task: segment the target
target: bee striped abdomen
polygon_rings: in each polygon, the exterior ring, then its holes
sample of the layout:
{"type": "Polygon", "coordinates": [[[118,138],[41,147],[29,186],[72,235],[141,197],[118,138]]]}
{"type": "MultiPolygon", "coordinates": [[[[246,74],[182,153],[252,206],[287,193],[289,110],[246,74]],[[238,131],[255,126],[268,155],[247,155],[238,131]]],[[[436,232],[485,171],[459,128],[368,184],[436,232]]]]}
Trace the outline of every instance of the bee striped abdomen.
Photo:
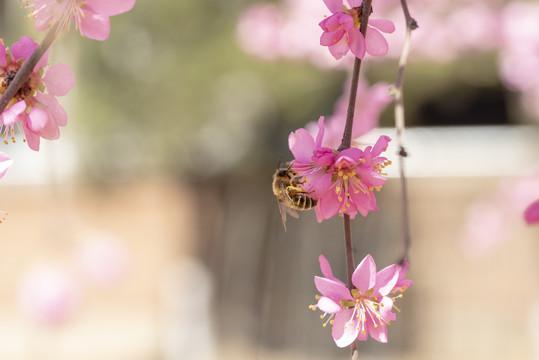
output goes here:
{"type": "Polygon", "coordinates": [[[295,207],[299,210],[308,210],[312,208],[317,204],[317,200],[305,195],[297,195],[293,197],[295,207]]]}

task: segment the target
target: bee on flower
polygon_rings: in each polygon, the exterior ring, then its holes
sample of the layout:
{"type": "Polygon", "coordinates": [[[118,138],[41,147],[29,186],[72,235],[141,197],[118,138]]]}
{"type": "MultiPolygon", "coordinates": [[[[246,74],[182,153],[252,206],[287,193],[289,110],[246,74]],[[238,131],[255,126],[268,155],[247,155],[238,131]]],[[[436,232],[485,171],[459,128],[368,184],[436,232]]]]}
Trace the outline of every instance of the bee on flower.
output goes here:
{"type": "Polygon", "coordinates": [[[295,158],[292,162],[294,171],[300,176],[304,178],[304,188],[317,202],[315,210],[318,222],[338,215],[348,214],[353,219],[358,212],[365,217],[369,211],[377,210],[376,199],[373,191],[379,191],[386,180],[384,172],[384,168],[392,163],[387,158],[380,156],[387,148],[391,139],[387,136],[381,136],[375,144],[364,149],[354,148],[345,149],[340,153],[330,148],[322,146],[324,135],[324,117],[320,117],[318,123],[319,130],[315,141],[311,135],[304,129],[299,129],[289,135],[289,147],[295,158]]]}

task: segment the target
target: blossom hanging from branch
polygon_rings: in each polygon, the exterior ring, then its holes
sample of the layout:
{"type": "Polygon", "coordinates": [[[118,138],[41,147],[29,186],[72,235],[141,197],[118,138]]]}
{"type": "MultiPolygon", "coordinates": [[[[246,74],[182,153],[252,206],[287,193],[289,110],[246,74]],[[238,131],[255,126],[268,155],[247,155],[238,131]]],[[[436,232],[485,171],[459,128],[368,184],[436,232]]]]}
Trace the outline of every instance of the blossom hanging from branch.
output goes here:
{"type": "MultiPolygon", "coordinates": [[[[4,126],[1,135],[4,139],[4,143],[8,144],[8,139],[15,143],[15,129],[24,134],[25,139],[32,150],[39,151],[40,137],[51,140],[56,139],[60,136],[59,127],[67,124],[67,114],[55,97],[67,94],[75,84],[75,79],[67,64],[57,64],[50,67],[46,74],[44,70],[47,64],[47,54],[45,54],[34,68],[29,78],[11,100],[6,109],[0,116],[0,124],[4,126]]],[[[3,94],[19,70],[38,45],[32,38],[25,36],[13,45],[9,54],[3,44],[0,44],[0,94],[3,94]]]]}
{"type": "Polygon", "coordinates": [[[363,59],[366,52],[374,56],[381,56],[388,54],[388,44],[381,32],[388,33],[392,33],[396,30],[394,25],[390,20],[373,19],[368,21],[368,26],[365,38],[361,33],[359,29],[362,9],[362,0],[347,0],[351,8],[344,6],[343,0],[324,0],[325,4],[333,14],[323,20],[318,24],[324,31],[320,39],[321,46],[328,46],[329,51],[336,59],[340,59],[350,51],[359,59],[363,59]]]}
{"type": "Polygon", "coordinates": [[[110,32],[110,21],[109,17],[123,13],[132,9],[136,0],[25,0],[26,6],[32,8],[31,16],[35,19],[35,28],[43,32],[58,22],[59,26],[58,31],[68,31],[73,21],[75,28],[80,32],[82,36],[101,41],[108,39],[110,32]]]}
{"type": "Polygon", "coordinates": [[[342,347],[350,346],[355,340],[366,341],[370,337],[380,342],[387,343],[387,326],[396,319],[396,314],[392,312],[393,308],[400,311],[394,304],[395,300],[402,297],[403,292],[412,285],[412,281],[405,279],[409,265],[406,261],[401,265],[393,264],[377,272],[375,263],[371,255],[367,255],[353,272],[352,281],[354,288],[348,289],[343,282],[334,277],[328,260],[321,254],[319,260],[322,273],[324,277],[315,276],[314,279],[316,287],[322,296],[317,296],[318,304],[309,306],[313,310],[319,309],[325,313],[320,318],[328,317],[323,327],[326,327],[328,323],[332,325],[332,336],[337,346],[342,347]]]}
{"type": "Polygon", "coordinates": [[[315,210],[318,222],[331,218],[337,214],[341,215],[346,214],[354,218],[357,213],[366,216],[369,212],[377,209],[374,191],[379,191],[386,180],[384,176],[383,169],[392,162],[386,158],[379,155],[387,149],[391,139],[387,136],[381,136],[375,144],[364,149],[354,148],[346,149],[339,153],[335,150],[322,146],[324,135],[324,117],[320,117],[318,122],[319,130],[315,141],[309,132],[303,128],[291,133],[289,137],[289,147],[295,158],[292,162],[294,171],[303,178],[303,189],[318,201],[315,210]]]}

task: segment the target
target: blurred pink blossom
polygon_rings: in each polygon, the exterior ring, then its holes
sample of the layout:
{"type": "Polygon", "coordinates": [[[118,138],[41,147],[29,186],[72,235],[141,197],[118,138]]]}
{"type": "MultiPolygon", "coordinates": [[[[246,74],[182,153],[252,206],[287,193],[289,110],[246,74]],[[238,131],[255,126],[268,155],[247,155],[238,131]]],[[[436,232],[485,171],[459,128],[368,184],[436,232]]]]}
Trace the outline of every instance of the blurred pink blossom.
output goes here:
{"type": "Polygon", "coordinates": [[[489,255],[503,242],[511,240],[516,228],[523,225],[522,215],[532,200],[539,198],[539,175],[515,179],[508,179],[502,182],[498,188],[490,194],[486,194],[474,201],[468,211],[468,217],[461,234],[462,247],[465,254],[471,257],[484,257],[489,255]]]}
{"type": "MultiPolygon", "coordinates": [[[[4,139],[4,143],[8,143],[7,138],[15,142],[15,128],[24,133],[25,139],[32,150],[39,151],[41,137],[50,140],[57,139],[60,135],[59,127],[67,125],[67,114],[57,100],[55,96],[65,96],[75,84],[75,79],[67,64],[58,64],[51,66],[45,75],[43,70],[47,64],[47,54],[37,63],[29,79],[17,93],[8,106],[0,116],[0,122],[4,127],[1,134],[4,139]],[[46,88],[47,93],[43,93],[46,88]]],[[[32,53],[38,45],[32,38],[25,36],[14,44],[11,50],[11,54],[7,53],[4,45],[0,42],[0,78],[1,82],[0,91],[2,95],[25,61],[32,53]]]]}
{"type": "Polygon", "coordinates": [[[27,272],[21,280],[18,291],[18,301],[20,309],[29,318],[41,325],[48,326],[57,326],[62,324],[69,320],[78,305],[80,297],[79,290],[71,276],[62,269],[54,266],[47,265],[34,267],[27,272]]]}
{"type": "Polygon", "coordinates": [[[111,234],[103,234],[91,237],[79,245],[76,251],[76,259],[84,277],[93,282],[99,284],[110,285],[122,280],[127,274],[129,266],[129,253],[126,247],[121,241],[111,234]]]}
{"type": "Polygon", "coordinates": [[[536,200],[536,201],[530,204],[526,209],[524,213],[524,218],[528,225],[531,225],[539,223],[539,200],[536,200]]]}
{"type": "Polygon", "coordinates": [[[110,16],[117,15],[131,10],[135,4],[135,0],[25,0],[26,6],[32,8],[31,16],[35,19],[35,26],[37,30],[44,31],[56,23],[60,24],[60,30],[69,30],[71,23],[74,22],[77,30],[79,30],[82,36],[97,40],[106,40],[110,34],[110,16]]]}
{"type": "Polygon", "coordinates": [[[396,314],[392,312],[393,304],[396,299],[402,297],[402,293],[413,283],[409,280],[404,279],[409,266],[406,261],[402,266],[395,264],[389,266],[377,272],[376,265],[371,255],[367,255],[356,268],[352,276],[353,289],[349,290],[343,282],[333,277],[330,265],[324,256],[320,255],[319,259],[323,277],[314,276],[315,285],[322,296],[318,297],[318,304],[309,306],[313,310],[319,309],[324,312],[323,318],[329,314],[328,320],[323,324],[325,328],[329,322],[332,326],[332,336],[337,346],[346,347],[356,340],[365,341],[370,337],[380,342],[387,342],[387,326],[396,319],[396,314]],[[389,294],[400,294],[392,298],[389,294]]]}
{"type": "MultiPolygon", "coordinates": [[[[352,141],[356,140],[378,126],[380,115],[387,105],[391,103],[393,99],[389,94],[389,84],[380,82],[369,87],[367,82],[362,78],[360,78],[357,91],[354,114],[354,120],[352,132],[352,141]]],[[[329,116],[326,122],[324,138],[322,144],[324,146],[337,149],[341,142],[346,120],[350,88],[350,81],[346,81],[343,94],[337,101],[334,107],[333,114],[329,116]]],[[[310,122],[305,127],[311,134],[315,135],[318,131],[317,122],[310,122]]]]}

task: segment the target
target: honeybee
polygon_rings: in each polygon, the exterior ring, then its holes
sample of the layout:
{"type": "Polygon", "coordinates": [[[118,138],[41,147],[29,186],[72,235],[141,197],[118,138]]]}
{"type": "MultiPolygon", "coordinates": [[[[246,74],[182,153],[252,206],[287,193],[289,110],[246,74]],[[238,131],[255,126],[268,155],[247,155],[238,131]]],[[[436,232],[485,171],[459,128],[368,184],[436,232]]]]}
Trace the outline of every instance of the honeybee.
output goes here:
{"type": "Polygon", "coordinates": [[[299,216],[297,210],[303,211],[311,209],[317,204],[317,200],[307,195],[311,192],[306,191],[301,188],[302,183],[296,172],[291,169],[291,165],[285,168],[279,167],[273,175],[273,192],[277,199],[279,211],[284,228],[286,232],[286,212],[297,219],[299,216]]]}

